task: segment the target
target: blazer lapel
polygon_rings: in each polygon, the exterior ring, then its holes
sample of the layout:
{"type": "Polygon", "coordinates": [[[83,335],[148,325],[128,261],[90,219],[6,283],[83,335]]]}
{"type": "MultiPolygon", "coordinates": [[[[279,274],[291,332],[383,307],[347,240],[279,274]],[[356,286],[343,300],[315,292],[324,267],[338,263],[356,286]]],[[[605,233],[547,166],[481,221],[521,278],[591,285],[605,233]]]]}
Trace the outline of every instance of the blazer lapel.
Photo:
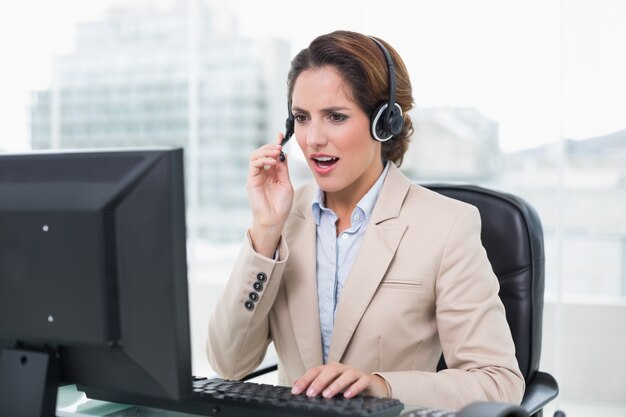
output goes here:
{"type": "Polygon", "coordinates": [[[304,192],[297,203],[292,215],[297,217],[293,221],[292,228],[289,235],[289,246],[292,252],[289,257],[299,257],[298,262],[289,262],[290,268],[285,277],[285,285],[288,307],[299,351],[306,369],[322,364],[322,351],[317,290],[316,267],[316,227],[312,216],[310,204],[312,196],[310,192],[304,192]]]}
{"type": "Polygon", "coordinates": [[[338,307],[329,354],[328,361],[340,361],[354,332],[387,270],[390,263],[407,228],[407,223],[398,218],[405,197],[411,184],[393,163],[388,172],[366,231],[362,245],[342,292],[338,307]]]}

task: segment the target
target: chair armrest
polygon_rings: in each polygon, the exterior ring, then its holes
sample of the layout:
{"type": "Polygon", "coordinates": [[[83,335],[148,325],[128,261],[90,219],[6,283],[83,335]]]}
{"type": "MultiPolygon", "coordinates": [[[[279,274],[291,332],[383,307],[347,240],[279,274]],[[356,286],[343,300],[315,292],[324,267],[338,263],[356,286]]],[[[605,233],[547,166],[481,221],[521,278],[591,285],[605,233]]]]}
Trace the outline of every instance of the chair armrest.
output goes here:
{"type": "Polygon", "coordinates": [[[529,415],[532,415],[539,411],[552,400],[557,397],[559,390],[558,384],[554,377],[548,373],[536,371],[527,385],[521,404],[524,409],[528,411],[529,415]]]}
{"type": "Polygon", "coordinates": [[[524,408],[510,404],[491,402],[474,402],[464,407],[457,412],[457,417],[529,417],[529,415],[524,408]]]}
{"type": "Polygon", "coordinates": [[[239,380],[245,381],[267,373],[272,372],[277,370],[278,358],[273,356],[267,358],[253,371],[239,380]]]}

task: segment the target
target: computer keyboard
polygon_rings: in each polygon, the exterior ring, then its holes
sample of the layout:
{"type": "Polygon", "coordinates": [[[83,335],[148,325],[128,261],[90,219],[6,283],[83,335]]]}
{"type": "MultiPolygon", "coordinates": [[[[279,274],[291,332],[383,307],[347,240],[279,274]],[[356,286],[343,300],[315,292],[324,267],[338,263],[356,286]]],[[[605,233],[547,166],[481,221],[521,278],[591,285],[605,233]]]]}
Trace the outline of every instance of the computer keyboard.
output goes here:
{"type": "Polygon", "coordinates": [[[403,409],[404,405],[398,400],[359,395],[350,399],[345,399],[341,394],[329,399],[321,397],[308,397],[304,395],[295,395],[291,393],[291,388],[257,383],[237,381],[231,381],[218,378],[211,379],[201,378],[194,378],[193,384],[194,398],[193,403],[199,404],[207,402],[212,405],[205,411],[210,411],[209,415],[224,417],[274,416],[287,415],[295,417],[299,416],[358,417],[397,417],[403,409]]]}

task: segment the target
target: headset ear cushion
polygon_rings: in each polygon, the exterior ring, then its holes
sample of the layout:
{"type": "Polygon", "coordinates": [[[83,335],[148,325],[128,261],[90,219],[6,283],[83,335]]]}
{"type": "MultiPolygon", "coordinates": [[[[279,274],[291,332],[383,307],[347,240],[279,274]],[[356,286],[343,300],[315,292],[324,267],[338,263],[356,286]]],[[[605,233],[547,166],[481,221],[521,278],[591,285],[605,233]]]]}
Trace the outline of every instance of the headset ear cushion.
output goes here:
{"type": "Polygon", "coordinates": [[[388,130],[393,136],[397,135],[401,133],[404,127],[404,120],[402,115],[402,111],[400,107],[396,102],[395,105],[391,112],[388,125],[388,130]]]}
{"type": "Polygon", "coordinates": [[[387,131],[384,121],[385,117],[385,111],[388,106],[388,102],[383,102],[377,106],[370,117],[371,131],[370,131],[372,138],[378,141],[387,141],[390,137],[390,132],[387,131]]]}
{"type": "Polygon", "coordinates": [[[389,124],[384,123],[387,115],[388,102],[383,102],[375,109],[370,118],[371,128],[371,136],[378,141],[385,142],[401,132],[404,126],[404,121],[402,115],[402,108],[396,103],[394,103],[394,107],[389,118],[389,124]]]}

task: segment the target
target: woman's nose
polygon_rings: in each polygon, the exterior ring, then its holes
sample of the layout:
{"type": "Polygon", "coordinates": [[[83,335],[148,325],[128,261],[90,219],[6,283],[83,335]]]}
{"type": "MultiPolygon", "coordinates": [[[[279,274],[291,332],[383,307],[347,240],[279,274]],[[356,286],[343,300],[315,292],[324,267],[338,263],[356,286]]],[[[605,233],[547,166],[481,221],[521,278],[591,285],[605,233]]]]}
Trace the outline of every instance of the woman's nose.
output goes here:
{"type": "Polygon", "coordinates": [[[306,138],[307,145],[311,147],[318,147],[326,143],[325,135],[323,133],[323,129],[319,122],[312,120],[307,127],[306,138]]]}

